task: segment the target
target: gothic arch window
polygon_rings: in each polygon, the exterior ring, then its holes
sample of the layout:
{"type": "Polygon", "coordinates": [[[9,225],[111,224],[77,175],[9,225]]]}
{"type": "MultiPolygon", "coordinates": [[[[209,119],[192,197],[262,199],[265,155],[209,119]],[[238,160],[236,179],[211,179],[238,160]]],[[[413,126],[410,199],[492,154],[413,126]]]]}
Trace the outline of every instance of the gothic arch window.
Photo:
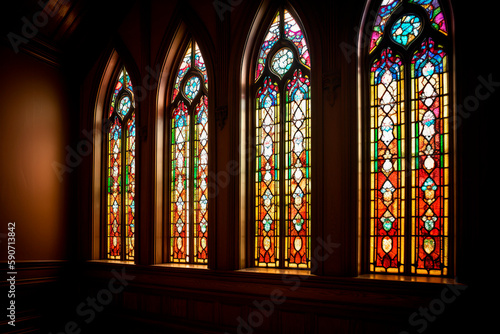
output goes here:
{"type": "Polygon", "coordinates": [[[452,262],[451,246],[453,232],[452,215],[453,192],[452,185],[452,119],[451,64],[451,39],[446,13],[438,0],[383,0],[379,6],[372,30],[365,72],[369,98],[367,126],[367,170],[368,253],[368,272],[404,274],[447,276],[451,274],[452,262]]]}
{"type": "Polygon", "coordinates": [[[175,263],[187,263],[204,264],[208,263],[208,140],[208,79],[206,65],[198,44],[194,40],[190,40],[184,52],[177,71],[172,91],[170,107],[170,120],[169,143],[170,149],[169,182],[170,214],[168,252],[168,262],[175,263]]]}
{"type": "Polygon", "coordinates": [[[252,230],[252,265],[256,267],[295,268],[310,268],[311,260],[310,236],[311,232],[311,87],[310,79],[311,71],[311,61],[304,31],[299,22],[286,7],[281,7],[275,15],[261,42],[253,68],[251,91],[253,118],[253,137],[256,147],[253,168],[254,179],[254,202],[252,230]]]}
{"type": "Polygon", "coordinates": [[[108,94],[109,98],[109,106],[104,120],[105,127],[104,156],[104,182],[103,187],[105,194],[105,205],[106,209],[104,229],[106,256],[107,259],[133,261],[135,257],[136,208],[135,201],[136,191],[136,115],[135,102],[132,83],[129,75],[125,67],[121,67],[115,80],[113,87],[108,94]]]}

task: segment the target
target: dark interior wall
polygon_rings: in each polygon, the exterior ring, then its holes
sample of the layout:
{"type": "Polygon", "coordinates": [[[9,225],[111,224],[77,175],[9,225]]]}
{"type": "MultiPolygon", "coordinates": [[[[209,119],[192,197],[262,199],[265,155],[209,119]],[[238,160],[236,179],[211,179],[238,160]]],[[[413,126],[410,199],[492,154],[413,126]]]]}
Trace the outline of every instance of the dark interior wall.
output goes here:
{"type": "Polygon", "coordinates": [[[485,10],[482,6],[471,6],[462,2],[453,2],[456,38],[455,49],[455,74],[456,112],[455,129],[457,133],[457,166],[458,170],[456,182],[458,196],[457,201],[457,217],[460,223],[457,233],[458,246],[456,250],[459,263],[457,276],[477,283],[486,294],[497,293],[481,283],[484,279],[478,273],[477,268],[487,268],[496,247],[495,236],[489,233],[484,234],[481,225],[488,230],[494,226],[492,222],[496,205],[496,198],[490,195],[490,189],[495,188],[498,181],[496,164],[489,158],[493,152],[497,152],[498,139],[495,128],[499,118],[498,109],[500,101],[500,67],[490,36],[487,32],[492,30],[497,17],[494,11],[485,10]]]}
{"type": "Polygon", "coordinates": [[[0,178],[0,255],[2,279],[1,287],[2,305],[13,306],[9,302],[15,301],[15,318],[2,317],[0,331],[6,333],[16,329],[33,330],[41,327],[41,323],[53,321],[56,314],[61,314],[71,295],[63,292],[69,290],[66,278],[71,275],[67,265],[75,249],[71,224],[76,221],[72,197],[74,193],[72,183],[76,175],[75,170],[80,162],[78,154],[74,155],[66,148],[71,147],[71,133],[74,127],[71,114],[69,87],[67,77],[61,68],[24,52],[15,53],[11,46],[2,42],[0,46],[0,71],[2,78],[0,85],[0,150],[3,154],[0,178]],[[15,237],[9,227],[9,222],[15,222],[15,237]],[[13,320],[18,327],[12,326],[6,323],[13,320]],[[7,266],[7,259],[12,266],[7,266]],[[13,237],[14,242],[6,236],[13,237]],[[7,290],[13,294],[7,295],[7,290]]]}
{"type": "MultiPolygon", "coordinates": [[[[71,130],[69,113],[68,88],[62,71],[23,53],[16,53],[10,48],[2,44],[0,48],[0,72],[2,76],[0,87],[1,112],[0,133],[0,149],[3,153],[2,163],[0,201],[1,205],[0,216],[1,225],[0,232],[7,233],[7,222],[16,221],[16,260],[21,261],[46,260],[68,260],[68,238],[69,178],[66,146],[70,143],[69,134],[71,130]]],[[[0,259],[7,260],[7,251],[1,251],[0,259]]],[[[6,240],[2,238],[2,247],[6,240]]]]}

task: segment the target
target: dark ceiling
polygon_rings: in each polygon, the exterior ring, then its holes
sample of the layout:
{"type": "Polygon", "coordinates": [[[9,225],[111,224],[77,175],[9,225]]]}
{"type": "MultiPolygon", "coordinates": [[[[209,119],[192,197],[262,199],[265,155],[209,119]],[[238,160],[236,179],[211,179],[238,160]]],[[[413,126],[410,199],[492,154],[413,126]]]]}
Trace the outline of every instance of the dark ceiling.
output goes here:
{"type": "Polygon", "coordinates": [[[129,11],[135,0],[17,0],[3,3],[2,18],[0,22],[2,40],[13,47],[28,52],[36,48],[36,53],[45,54],[48,61],[62,67],[74,69],[75,61],[79,64],[79,68],[84,71],[93,64],[102,51],[115,35],[118,27],[122,22],[124,17],[129,11]]]}

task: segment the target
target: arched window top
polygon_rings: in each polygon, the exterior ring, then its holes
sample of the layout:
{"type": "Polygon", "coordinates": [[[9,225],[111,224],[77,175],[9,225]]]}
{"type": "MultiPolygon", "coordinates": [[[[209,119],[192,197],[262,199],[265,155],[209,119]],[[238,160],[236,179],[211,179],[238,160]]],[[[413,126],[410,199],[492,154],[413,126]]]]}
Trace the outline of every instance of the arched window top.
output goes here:
{"type": "Polygon", "coordinates": [[[442,8],[438,0],[383,0],[377,12],[371,35],[370,48],[370,54],[379,45],[383,38],[390,20],[394,22],[390,28],[389,32],[392,39],[396,43],[406,47],[415,39],[419,36],[423,29],[425,23],[424,18],[415,13],[411,13],[411,7],[417,5],[424,10],[431,25],[435,30],[445,35],[449,34],[442,8]],[[400,16],[396,15],[400,8],[405,6],[410,7],[400,16]]]}
{"type": "Polygon", "coordinates": [[[117,78],[116,82],[114,86],[114,90],[110,104],[109,113],[108,117],[111,117],[116,108],[117,115],[123,118],[127,116],[131,110],[134,105],[134,99],[133,86],[129,75],[125,67],[122,67],[117,78]]]}
{"type": "Polygon", "coordinates": [[[193,89],[200,86],[202,81],[208,91],[208,77],[205,62],[199,47],[195,41],[190,41],[187,47],[182,61],[177,72],[176,80],[174,86],[172,101],[174,101],[179,94],[180,88],[184,83],[183,79],[186,77],[188,86],[184,86],[183,94],[191,100],[194,96],[191,95],[194,93],[193,89]],[[196,76],[187,76],[185,75],[189,72],[199,73],[200,78],[196,79],[196,76]],[[190,92],[185,92],[187,88],[190,92]],[[193,97],[189,98],[189,96],[193,97]]]}
{"type": "Polygon", "coordinates": [[[270,60],[269,66],[272,72],[281,77],[289,70],[295,57],[309,69],[311,65],[311,61],[305,36],[298,22],[287,9],[278,10],[270,26],[260,47],[255,70],[255,82],[259,80],[267,65],[269,55],[275,46],[279,49],[270,60]],[[283,43],[277,43],[281,40],[291,41],[291,45],[287,45],[283,43]]]}
{"type": "Polygon", "coordinates": [[[251,229],[253,248],[251,264],[256,267],[290,268],[307,269],[311,268],[311,250],[310,246],[311,226],[311,121],[311,61],[304,31],[289,10],[282,7],[276,13],[259,46],[254,69],[253,94],[253,141],[256,146],[254,164],[251,168],[255,174],[253,223],[251,229]]]}
{"type": "Polygon", "coordinates": [[[178,69],[173,88],[170,133],[171,161],[170,166],[170,206],[169,243],[167,261],[174,263],[181,263],[208,264],[208,200],[209,196],[208,187],[209,132],[208,127],[208,80],[206,64],[198,45],[194,40],[190,40],[178,69]]]}
{"type": "Polygon", "coordinates": [[[427,13],[429,18],[432,23],[432,26],[437,30],[445,34],[449,33],[448,32],[447,27],[443,13],[442,8],[438,0],[409,0],[409,3],[412,3],[420,5],[424,8],[427,13]]]}

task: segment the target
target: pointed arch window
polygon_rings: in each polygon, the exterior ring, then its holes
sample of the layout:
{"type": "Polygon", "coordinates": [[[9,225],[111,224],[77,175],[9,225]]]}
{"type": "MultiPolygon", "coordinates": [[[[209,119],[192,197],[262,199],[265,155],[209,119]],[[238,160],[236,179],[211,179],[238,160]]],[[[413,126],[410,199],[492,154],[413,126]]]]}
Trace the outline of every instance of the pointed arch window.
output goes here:
{"type": "Polygon", "coordinates": [[[271,23],[260,46],[255,64],[251,92],[253,99],[253,113],[255,150],[255,163],[253,167],[255,200],[254,217],[251,229],[253,237],[253,265],[257,267],[292,268],[310,268],[311,254],[310,238],[311,232],[311,87],[310,79],[311,71],[311,60],[303,28],[288,9],[280,7],[271,23]]]}
{"type": "Polygon", "coordinates": [[[109,107],[104,124],[106,129],[105,156],[104,186],[107,211],[105,217],[106,259],[131,261],[135,259],[136,204],[135,206],[136,168],[136,115],[135,102],[132,83],[126,69],[122,67],[119,72],[112,90],[110,94],[109,107]]]}
{"type": "Polygon", "coordinates": [[[176,74],[171,100],[170,137],[169,145],[171,154],[170,177],[170,217],[168,255],[168,262],[206,264],[208,260],[208,97],[208,79],[206,66],[198,44],[192,39],[188,44],[176,74]]]}
{"type": "Polygon", "coordinates": [[[368,54],[369,108],[368,184],[369,248],[369,272],[445,276],[450,274],[451,259],[452,211],[452,152],[450,72],[450,37],[444,11],[438,0],[384,0],[379,7],[372,32],[368,54]]]}

